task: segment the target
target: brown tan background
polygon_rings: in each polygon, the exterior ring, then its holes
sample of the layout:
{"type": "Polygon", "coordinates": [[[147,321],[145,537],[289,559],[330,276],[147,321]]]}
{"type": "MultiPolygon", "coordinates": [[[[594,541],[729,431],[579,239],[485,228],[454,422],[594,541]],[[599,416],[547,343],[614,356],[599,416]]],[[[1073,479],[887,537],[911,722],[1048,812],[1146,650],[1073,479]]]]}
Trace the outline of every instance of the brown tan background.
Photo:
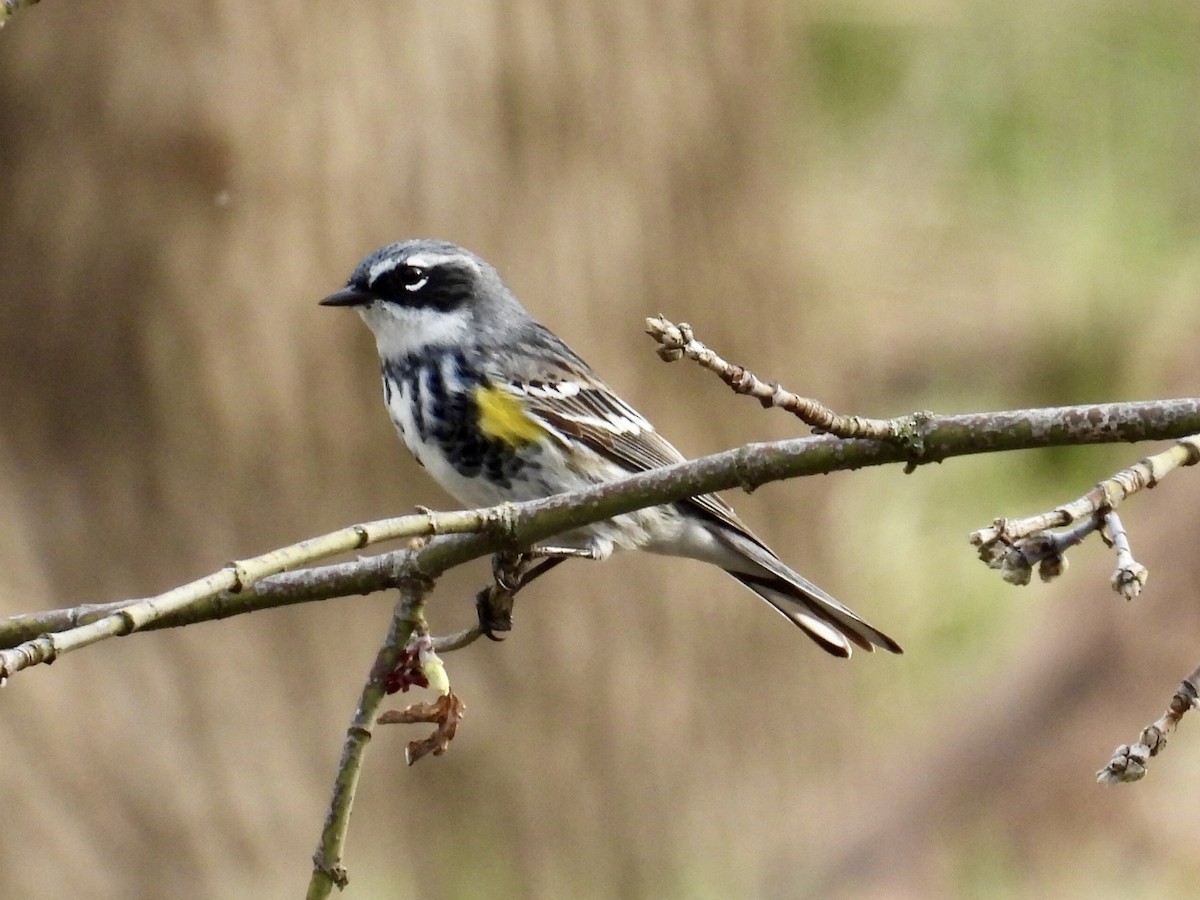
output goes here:
{"type": "MultiPolygon", "coordinates": [[[[882,415],[1195,394],[1200,256],[1200,16],[1194,3],[933,4],[731,3],[46,3],[21,13],[0,35],[0,603],[6,612],[150,594],[256,552],[350,522],[448,502],[404,456],[379,401],[373,345],[359,321],[315,306],[369,249],[409,235],[453,238],[495,262],[521,297],[692,454],[798,431],[694,369],[662,366],[640,328],[647,313],[688,320],[723,353],[847,411],[882,415]]],[[[1190,720],[1142,785],[1102,790],[1091,774],[1161,708],[1199,656],[1200,491],[1191,472],[1128,507],[1135,552],[1153,570],[1148,595],[1127,606],[1108,590],[1109,556],[1088,546],[1054,587],[1008,588],[974,561],[964,535],[997,515],[1031,513],[1073,496],[1140,451],[1121,447],[954,461],[904,477],[897,468],[773,486],[737,504],[790,561],[903,641],[907,656],[829,660],[733,583],[697,566],[638,559],[563,568],[521,598],[516,632],[504,646],[477,645],[449,660],[469,716],[449,755],[405,769],[402,729],[376,737],[349,842],[350,897],[1191,896],[1197,878],[1200,741],[1190,720]]],[[[15,679],[0,697],[0,892],[9,897],[295,897],[303,892],[346,722],[393,605],[384,594],[274,612],[99,646],[15,679]]],[[[444,580],[430,612],[443,631],[468,624],[485,565],[444,580]]]]}

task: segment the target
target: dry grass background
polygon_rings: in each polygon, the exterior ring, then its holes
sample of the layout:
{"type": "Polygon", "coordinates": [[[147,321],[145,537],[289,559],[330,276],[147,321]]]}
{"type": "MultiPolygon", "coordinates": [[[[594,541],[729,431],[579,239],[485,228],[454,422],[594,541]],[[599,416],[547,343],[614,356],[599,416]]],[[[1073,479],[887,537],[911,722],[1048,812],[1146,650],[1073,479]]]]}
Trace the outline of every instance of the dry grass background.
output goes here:
{"type": "MultiPolygon", "coordinates": [[[[39,4],[0,33],[0,497],[0,607],[8,612],[154,593],[238,557],[358,520],[447,502],[404,456],[379,403],[373,346],[360,322],[314,306],[370,248],[409,235],[453,238],[495,261],[519,294],[690,453],[796,431],[686,366],[662,367],[639,328],[647,313],[689,320],[723,353],[845,410],[879,415],[1194,394],[1200,218],[1200,14],[1188,3],[942,4],[832,3],[325,4],[39,4]]],[[[1055,587],[1006,588],[974,561],[963,536],[995,515],[1033,512],[1075,495],[1138,451],[1120,447],[955,461],[904,477],[895,469],[778,485],[736,502],[785,557],[903,641],[907,656],[828,660],[737,587],[696,566],[636,559],[561,571],[521,598],[516,632],[504,646],[476,646],[449,660],[469,716],[449,756],[405,770],[399,729],[376,737],[350,838],[351,897],[430,897],[1189,896],[1200,871],[1194,852],[1200,747],[1190,722],[1142,785],[1101,790],[1090,773],[1158,711],[1197,659],[1200,493],[1190,472],[1128,508],[1135,550],[1153,572],[1148,596],[1128,607],[1107,591],[1108,556],[1088,547],[1055,587]]],[[[16,679],[1,696],[0,885],[6,897],[295,897],[303,891],[346,721],[393,604],[383,595],[275,612],[100,646],[16,679]]],[[[444,630],[467,623],[484,566],[443,581],[431,613],[444,630]]]]}

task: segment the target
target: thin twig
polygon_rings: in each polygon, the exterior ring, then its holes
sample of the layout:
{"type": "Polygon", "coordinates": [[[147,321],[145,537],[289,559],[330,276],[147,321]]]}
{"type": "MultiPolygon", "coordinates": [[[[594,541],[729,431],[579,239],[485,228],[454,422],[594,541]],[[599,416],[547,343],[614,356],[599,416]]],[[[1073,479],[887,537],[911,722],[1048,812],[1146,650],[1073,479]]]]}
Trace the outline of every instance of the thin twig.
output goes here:
{"type": "Polygon", "coordinates": [[[661,316],[645,319],[646,333],[662,344],[657,352],[661,359],[670,362],[686,357],[718,375],[734,392],[758,399],[764,408],[779,408],[790,412],[819,433],[826,433],[845,438],[862,438],[889,441],[901,440],[906,428],[904,419],[884,420],[838,414],[814,399],[803,397],[786,390],[780,384],[763,382],[746,367],[729,363],[695,337],[691,325],[687,323],[676,324],[661,316]]]}
{"type": "Polygon", "coordinates": [[[390,628],[361,693],[358,706],[348,729],[328,812],[317,849],[313,857],[313,869],[307,894],[308,900],[318,900],[329,897],[333,887],[344,888],[349,880],[342,862],[352,808],[365,756],[385,694],[386,681],[398,664],[414,631],[425,631],[423,611],[424,597],[434,583],[411,568],[400,584],[401,596],[395,610],[390,628]]]}
{"type": "Polygon", "coordinates": [[[437,513],[426,510],[419,514],[358,524],[274,550],[253,558],[229,563],[217,572],[153,597],[124,604],[85,624],[73,625],[60,632],[46,633],[0,652],[0,685],[13,674],[34,665],[51,663],[61,655],[108,638],[127,635],[146,628],[157,621],[224,594],[244,591],[263,579],[287,569],[385,541],[401,538],[490,530],[505,532],[510,525],[508,509],[502,507],[483,510],[437,513]]]}
{"type": "Polygon", "coordinates": [[[1167,709],[1161,717],[1142,731],[1137,742],[1132,745],[1121,745],[1116,749],[1110,762],[1102,769],[1097,772],[1097,781],[1104,784],[1114,784],[1139,780],[1147,773],[1149,759],[1165,749],[1168,736],[1174,729],[1187,711],[1197,706],[1200,695],[1200,666],[1180,683],[1167,709]]]}
{"type": "MultiPolygon", "coordinates": [[[[1170,447],[1114,474],[1077,499],[1046,512],[1022,519],[996,519],[991,526],[972,532],[969,536],[971,543],[978,547],[979,556],[989,567],[1000,570],[1005,580],[1018,584],[1028,583],[1032,566],[1054,555],[1054,533],[1049,530],[1081,523],[1071,533],[1078,538],[1095,530],[1122,502],[1143,489],[1153,487],[1175,469],[1196,464],[1200,459],[1200,434],[1192,434],[1179,439],[1170,447]]],[[[1122,558],[1117,565],[1121,584],[1114,583],[1114,588],[1124,594],[1145,581],[1145,570],[1134,561],[1135,568],[1121,575],[1122,558]]],[[[1065,571],[1065,557],[1061,566],[1042,567],[1043,578],[1065,571]]]]}
{"type": "MultiPolygon", "coordinates": [[[[256,611],[396,587],[395,580],[403,550],[360,558],[355,561],[291,570],[268,576],[239,592],[222,592],[146,623],[139,631],[178,627],[205,621],[212,621],[256,611]]],[[[98,604],[85,604],[75,607],[14,615],[0,620],[0,648],[9,648],[47,633],[59,632],[95,621],[107,615],[143,601],[139,598],[98,604]]]]}
{"type": "Polygon", "coordinates": [[[1148,579],[1148,569],[1133,558],[1128,536],[1118,514],[1114,511],[1109,511],[1104,517],[1107,540],[1116,552],[1116,563],[1114,573],[1111,578],[1112,589],[1128,601],[1137,597],[1145,586],[1148,579]]]}
{"type": "Polygon", "coordinates": [[[433,638],[433,649],[438,653],[450,653],[467,647],[482,637],[485,632],[477,625],[454,633],[433,638]]]}

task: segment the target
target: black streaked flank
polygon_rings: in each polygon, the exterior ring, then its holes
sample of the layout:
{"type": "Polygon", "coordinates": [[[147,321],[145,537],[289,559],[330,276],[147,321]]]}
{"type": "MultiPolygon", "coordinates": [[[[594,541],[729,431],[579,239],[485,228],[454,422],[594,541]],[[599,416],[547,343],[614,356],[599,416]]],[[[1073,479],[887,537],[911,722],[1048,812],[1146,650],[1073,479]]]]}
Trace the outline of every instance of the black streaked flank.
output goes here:
{"type": "Polygon", "coordinates": [[[403,390],[409,398],[414,428],[421,443],[435,444],[457,472],[465,477],[474,478],[486,473],[488,479],[506,489],[512,488],[512,477],[527,467],[536,471],[541,466],[533,455],[539,451],[535,447],[525,448],[520,452],[483,432],[478,425],[480,416],[474,393],[475,389],[487,382],[481,373],[468,367],[461,351],[449,348],[442,350],[430,350],[423,359],[411,354],[397,360],[385,360],[381,366],[385,400],[389,401],[403,390]],[[453,366],[453,385],[448,384],[444,373],[447,365],[453,366]]]}

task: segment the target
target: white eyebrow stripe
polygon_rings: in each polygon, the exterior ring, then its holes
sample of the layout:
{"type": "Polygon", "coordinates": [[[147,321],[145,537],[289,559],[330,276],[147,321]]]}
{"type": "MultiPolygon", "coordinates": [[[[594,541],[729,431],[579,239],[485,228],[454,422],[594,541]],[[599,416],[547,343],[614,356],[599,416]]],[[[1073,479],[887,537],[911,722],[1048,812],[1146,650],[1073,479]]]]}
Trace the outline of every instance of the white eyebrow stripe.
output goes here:
{"type": "Polygon", "coordinates": [[[370,267],[368,274],[368,284],[373,284],[382,275],[394,269],[400,263],[399,259],[392,257],[387,257],[377,262],[370,267]]]}

